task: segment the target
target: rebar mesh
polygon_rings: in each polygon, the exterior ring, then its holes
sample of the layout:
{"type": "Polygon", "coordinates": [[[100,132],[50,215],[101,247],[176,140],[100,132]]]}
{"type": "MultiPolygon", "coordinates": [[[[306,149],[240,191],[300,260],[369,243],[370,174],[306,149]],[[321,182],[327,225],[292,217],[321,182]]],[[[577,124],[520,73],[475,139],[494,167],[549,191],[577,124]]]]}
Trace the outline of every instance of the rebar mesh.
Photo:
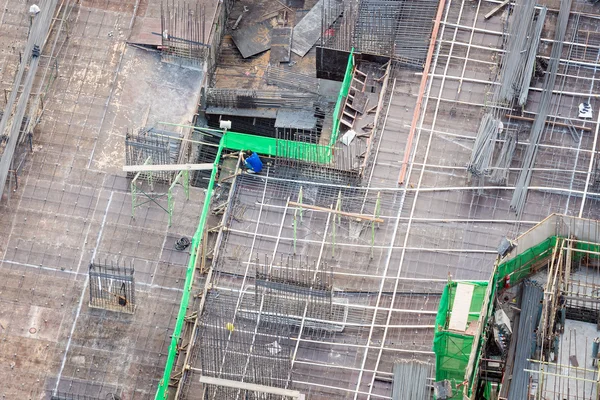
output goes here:
{"type": "Polygon", "coordinates": [[[353,2],[340,3],[333,12],[339,15],[338,8],[343,11],[343,16],[336,20],[331,27],[323,22],[322,42],[324,47],[328,47],[340,50],[348,51],[353,47],[357,52],[384,56],[393,58],[403,65],[421,68],[427,55],[434,18],[438,7],[439,0],[361,0],[357,5],[353,2]]]}
{"type": "MultiPolygon", "coordinates": [[[[273,316],[283,317],[283,308],[271,307],[271,318],[262,319],[260,309],[258,318],[246,319],[240,315],[236,317],[236,312],[240,307],[237,294],[215,290],[209,292],[203,314],[201,318],[198,350],[203,375],[275,387],[285,387],[291,366],[291,358],[290,325],[278,324],[273,316]]],[[[218,387],[212,387],[209,398],[228,399],[231,391],[218,387]]],[[[254,293],[248,295],[254,298],[254,293]]]]}

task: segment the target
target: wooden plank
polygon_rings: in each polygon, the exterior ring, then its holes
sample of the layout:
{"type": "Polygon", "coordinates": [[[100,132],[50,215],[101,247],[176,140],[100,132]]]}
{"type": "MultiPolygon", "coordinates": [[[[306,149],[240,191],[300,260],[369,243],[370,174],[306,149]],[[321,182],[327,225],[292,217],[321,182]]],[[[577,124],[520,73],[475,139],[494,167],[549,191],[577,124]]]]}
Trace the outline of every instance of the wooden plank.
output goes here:
{"type": "Polygon", "coordinates": [[[201,376],[199,380],[200,383],[213,385],[233,388],[236,389],[246,390],[255,392],[272,394],[280,396],[289,397],[300,400],[304,400],[304,395],[298,391],[250,383],[225,379],[217,378],[206,376],[201,376]]]}
{"type": "Polygon", "coordinates": [[[179,171],[186,170],[190,171],[199,170],[213,170],[213,164],[209,163],[204,163],[202,164],[180,164],[158,165],[137,165],[123,166],[123,172],[149,172],[172,171],[179,171]]]}
{"type": "MultiPolygon", "coordinates": [[[[568,128],[571,127],[575,128],[577,130],[581,130],[579,129],[589,132],[593,131],[591,127],[586,127],[570,125],[565,123],[557,122],[548,119],[544,122],[547,124],[553,124],[557,126],[566,127],[568,128]]],[[[534,118],[515,115],[510,114],[506,114],[506,117],[509,118],[521,121],[533,122],[534,118]]]]}
{"type": "Polygon", "coordinates": [[[294,28],[293,33],[291,51],[303,58],[321,37],[321,30],[324,28],[329,28],[342,12],[341,8],[336,1],[319,0],[294,28]],[[323,18],[323,11],[325,11],[325,18],[323,18]]]}
{"type": "Polygon", "coordinates": [[[335,214],[358,219],[370,221],[374,222],[383,223],[384,221],[383,219],[374,217],[370,215],[361,214],[339,211],[329,208],[310,205],[289,201],[289,205],[293,207],[298,207],[304,209],[308,209],[312,210],[330,212],[335,214]]]}
{"type": "Polygon", "coordinates": [[[486,20],[490,18],[502,9],[507,5],[509,4],[510,0],[506,0],[504,1],[498,5],[484,16],[484,20],[485,18],[486,20]]]}
{"type": "Polygon", "coordinates": [[[279,28],[274,28],[272,31],[271,41],[270,64],[277,64],[283,62],[289,62],[291,53],[292,29],[291,27],[283,27],[279,28]]]}
{"type": "Polygon", "coordinates": [[[271,41],[272,27],[269,21],[263,21],[258,23],[238,29],[231,34],[234,43],[242,55],[243,58],[247,58],[271,49],[271,41]]]}
{"type": "Polygon", "coordinates": [[[467,327],[469,313],[474,290],[474,285],[470,284],[458,283],[457,285],[449,323],[449,330],[452,330],[461,332],[465,332],[467,327]]]}
{"type": "Polygon", "coordinates": [[[408,164],[412,150],[412,144],[415,134],[418,120],[421,114],[421,110],[425,90],[429,74],[432,59],[434,51],[440,24],[444,10],[446,0],[440,0],[432,32],[427,56],[419,89],[417,100],[405,149],[401,170],[399,175],[398,184],[404,184],[406,176],[408,164]]]}

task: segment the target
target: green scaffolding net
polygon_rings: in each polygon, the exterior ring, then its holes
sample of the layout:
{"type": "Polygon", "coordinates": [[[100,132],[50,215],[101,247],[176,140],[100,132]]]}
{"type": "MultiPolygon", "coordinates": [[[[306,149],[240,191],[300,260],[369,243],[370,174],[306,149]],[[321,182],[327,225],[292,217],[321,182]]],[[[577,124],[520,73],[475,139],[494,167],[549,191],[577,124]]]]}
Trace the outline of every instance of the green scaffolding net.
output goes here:
{"type": "MultiPolygon", "coordinates": [[[[486,338],[485,324],[493,312],[495,295],[507,285],[514,286],[546,266],[554,251],[564,246],[564,240],[577,238],[571,245],[578,250],[571,253],[572,260],[578,260],[584,257],[599,259],[600,246],[597,242],[595,227],[576,219],[554,214],[518,238],[517,242],[521,244],[526,243],[530,246],[519,250],[512,256],[499,261],[489,282],[468,282],[476,286],[470,306],[468,321],[473,321],[480,318],[484,325],[478,327],[480,334],[470,335],[462,332],[450,331],[448,325],[454,304],[457,282],[449,282],[443,291],[436,319],[433,348],[436,358],[436,381],[449,380],[454,390],[453,399],[462,399],[464,392],[470,399],[479,383],[477,375],[486,338]],[[473,366],[467,372],[472,353],[473,366]]],[[[485,382],[483,398],[489,398],[492,386],[490,382],[485,382]]]]}
{"type": "MultiPolygon", "coordinates": [[[[473,343],[474,335],[449,330],[448,326],[454,303],[458,282],[451,281],[446,285],[442,294],[436,319],[433,348],[436,358],[436,381],[449,380],[454,388],[463,381],[473,343]]],[[[469,309],[468,322],[476,321],[479,317],[485,298],[488,281],[470,281],[459,283],[474,286],[469,309]]],[[[457,392],[453,398],[460,398],[463,396],[457,392]]]]}

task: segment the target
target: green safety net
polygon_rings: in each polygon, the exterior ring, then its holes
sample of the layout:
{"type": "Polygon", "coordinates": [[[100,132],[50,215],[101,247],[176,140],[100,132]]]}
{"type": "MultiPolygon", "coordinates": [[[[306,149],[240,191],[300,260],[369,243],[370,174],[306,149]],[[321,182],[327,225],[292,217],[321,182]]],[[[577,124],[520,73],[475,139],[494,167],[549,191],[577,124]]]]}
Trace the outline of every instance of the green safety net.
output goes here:
{"type": "MultiPolygon", "coordinates": [[[[441,297],[435,324],[433,350],[436,357],[436,381],[449,380],[452,382],[454,387],[464,380],[465,371],[468,363],[474,338],[470,335],[453,332],[447,330],[458,282],[449,282],[445,287],[441,297]]],[[[469,314],[468,321],[476,321],[479,317],[484,300],[488,283],[487,281],[471,281],[459,283],[473,285],[474,289],[469,310],[469,314]]],[[[455,393],[454,398],[458,399],[463,396],[459,393],[455,393]]]]}
{"type": "MultiPolygon", "coordinates": [[[[471,352],[474,338],[469,335],[464,335],[446,330],[452,308],[457,282],[450,282],[444,289],[440,302],[436,319],[433,350],[436,356],[436,381],[447,379],[451,381],[454,387],[465,380],[465,373],[471,352]]],[[[555,235],[547,238],[538,244],[524,251],[513,258],[498,265],[489,283],[492,287],[487,310],[482,310],[488,282],[469,282],[476,285],[471,304],[469,321],[475,320],[484,312],[484,317],[490,315],[493,310],[493,299],[497,290],[501,289],[506,283],[506,279],[508,275],[510,286],[515,285],[532,274],[535,268],[539,268],[552,254],[561,237],[555,235]]],[[[575,248],[586,252],[573,252],[572,257],[576,261],[582,257],[600,258],[598,254],[592,253],[600,253],[600,244],[576,242],[575,248]]],[[[481,352],[485,338],[482,334],[475,349],[476,354],[474,371],[478,370],[481,352]]],[[[474,373],[470,378],[468,394],[472,395],[476,381],[474,373]]],[[[491,384],[487,381],[485,389],[485,398],[489,398],[491,390],[491,384]]],[[[462,391],[455,390],[453,399],[462,399],[462,391]]]]}
{"type": "Polygon", "coordinates": [[[505,282],[505,277],[510,275],[510,284],[513,285],[519,282],[531,274],[533,267],[538,264],[546,258],[552,255],[552,252],[556,244],[557,236],[551,236],[537,245],[534,246],[524,251],[512,259],[498,265],[495,275],[498,285],[503,285],[505,282]]]}
{"type": "Polygon", "coordinates": [[[259,136],[229,131],[226,136],[224,147],[230,150],[251,150],[262,155],[275,156],[284,158],[295,159],[322,164],[327,164],[331,162],[332,154],[332,149],[328,146],[303,142],[299,142],[259,136]]]}

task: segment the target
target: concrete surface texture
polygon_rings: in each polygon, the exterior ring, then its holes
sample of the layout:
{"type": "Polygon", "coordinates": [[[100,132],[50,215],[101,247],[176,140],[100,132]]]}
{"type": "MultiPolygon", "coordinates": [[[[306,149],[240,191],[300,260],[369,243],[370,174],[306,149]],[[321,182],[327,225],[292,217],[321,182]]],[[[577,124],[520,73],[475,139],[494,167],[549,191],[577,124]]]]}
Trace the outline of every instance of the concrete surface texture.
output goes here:
{"type": "MultiPolygon", "coordinates": [[[[167,214],[158,207],[141,207],[132,220],[129,183],[121,169],[124,162],[124,137],[127,131],[162,120],[188,124],[196,108],[202,73],[161,63],[158,54],[128,47],[126,43],[132,24],[160,15],[160,1],[83,0],[64,4],[74,6],[68,22],[70,35],[57,59],[58,76],[50,90],[44,115],[35,132],[33,149],[20,177],[19,188],[0,204],[0,396],[7,399],[46,399],[51,390],[103,399],[110,392],[129,399],[153,397],[164,366],[166,352],[178,307],[188,254],[174,250],[174,243],[182,236],[191,236],[195,230],[204,192],[193,188],[188,202],[181,188],[175,191],[175,208],[172,228],[167,227],[167,214]],[[89,262],[93,259],[99,262],[134,263],[137,307],[134,316],[89,308],[86,280],[89,262]]],[[[0,89],[10,87],[27,34],[29,1],[8,0],[2,2],[0,12],[0,89]]]]}
{"type": "MultiPolygon", "coordinates": [[[[506,187],[491,187],[469,178],[466,167],[502,54],[504,10],[488,20],[481,17],[497,5],[492,1],[445,0],[427,83],[420,94],[421,70],[393,68],[379,114],[380,120],[367,153],[361,188],[338,184],[328,169],[313,174],[276,161],[257,176],[245,174],[235,177],[213,266],[209,296],[201,310],[195,295],[191,306],[201,315],[224,319],[213,326],[208,318],[200,322],[202,331],[240,346],[234,358],[240,365],[211,364],[215,368],[232,368],[231,378],[239,380],[261,372],[247,368],[263,355],[254,350],[257,336],[261,351],[285,349],[291,371],[282,385],[308,394],[310,399],[391,399],[392,365],[397,358],[415,358],[432,362],[433,324],[441,291],[450,274],[454,279],[488,279],[502,236],[515,237],[553,212],[599,219],[597,165],[598,120],[577,118],[577,105],[589,99],[596,113],[600,84],[596,80],[600,26],[597,22],[598,9],[585,0],[575,0],[556,86],[548,124],[539,148],[527,203],[519,216],[508,209],[528,138],[525,134],[517,148],[506,187]],[[293,254],[307,264],[331,272],[333,301],[346,307],[343,332],[316,332],[297,326],[275,346],[267,328],[251,322],[237,324],[239,307],[255,285],[256,269],[286,270],[286,258],[293,254]],[[588,129],[577,143],[561,126],[551,123],[565,116],[588,129]],[[235,322],[240,340],[230,333],[225,318],[235,322]],[[405,184],[397,184],[407,152],[405,184]],[[422,108],[411,130],[417,98],[422,108]],[[370,223],[364,216],[382,218],[382,223],[370,223]],[[352,216],[329,212],[335,208],[352,216]]],[[[34,147],[20,177],[19,188],[0,204],[0,394],[7,398],[43,398],[54,390],[100,398],[114,392],[126,399],[152,399],[162,373],[179,302],[188,254],[173,249],[177,238],[193,235],[205,193],[193,188],[189,201],[176,189],[173,227],[167,227],[167,214],[156,206],[140,207],[132,220],[129,182],[121,171],[124,160],[125,132],[160,121],[189,124],[198,105],[202,73],[160,63],[158,54],[125,45],[134,25],[160,16],[159,0],[82,0],[74,7],[69,24],[69,37],[57,60],[59,72],[35,135],[34,147]],[[87,269],[91,260],[135,264],[137,309],[133,315],[88,308],[87,269]]],[[[212,84],[219,88],[264,89],[269,52],[242,61],[229,35],[225,35],[212,84]]],[[[0,89],[10,88],[28,27],[27,5],[17,0],[5,0],[0,16],[0,89]]],[[[285,6],[265,1],[235,3],[229,19],[235,21],[245,6],[250,6],[239,27],[277,17],[285,6]]],[[[202,340],[189,347],[190,373],[178,390],[189,399],[201,398],[202,340]]],[[[540,1],[550,8],[539,51],[543,58],[549,55],[560,1],[540,1]]],[[[532,118],[538,110],[542,80],[535,80],[522,116],[532,118]]],[[[315,55],[312,49],[305,57],[291,56],[294,72],[314,71],[315,55]]],[[[296,24],[305,12],[287,16],[296,24]]],[[[308,311],[295,316],[306,324],[308,311]]],[[[193,290],[201,290],[203,282],[200,278],[193,290]]]]}
{"type": "MultiPolygon", "coordinates": [[[[526,205],[520,216],[508,209],[527,143],[527,133],[520,137],[506,186],[489,186],[469,177],[466,169],[482,114],[490,99],[498,64],[502,58],[503,26],[509,14],[506,10],[487,20],[483,18],[497,3],[446,0],[441,18],[411,146],[407,148],[422,72],[401,68],[394,71],[382,109],[383,121],[369,154],[362,188],[350,193],[347,188],[287,174],[276,165],[259,177],[239,176],[217,263],[210,292],[216,295],[204,305],[207,317],[229,306],[234,308],[225,318],[237,318],[235,304],[240,304],[253,282],[257,263],[278,270],[286,270],[286,255],[292,254],[332,270],[336,299],[348,299],[348,323],[342,333],[316,338],[306,331],[294,332],[290,344],[292,372],[290,386],[315,398],[363,399],[391,397],[392,362],[399,358],[418,358],[433,362],[431,343],[435,313],[444,282],[448,279],[488,279],[497,255],[496,248],[504,236],[516,237],[553,212],[597,219],[599,194],[595,181],[598,120],[577,118],[577,105],[588,97],[593,99],[600,93],[595,68],[598,54],[595,42],[598,10],[585,0],[574,1],[567,36],[571,43],[563,54],[548,123],[538,153],[526,205]],[[373,213],[376,195],[381,194],[381,215],[385,222],[377,226],[373,236],[369,224],[337,218],[333,212],[305,210],[288,202],[298,200],[301,186],[305,204],[334,209],[340,197],[342,211],[373,213]],[[576,125],[589,128],[578,143],[556,121],[568,115],[576,125]],[[398,186],[404,154],[410,152],[405,184],[398,186]],[[297,212],[303,212],[304,220],[298,223],[297,212]]],[[[549,57],[560,1],[540,2],[550,8],[539,51],[541,57],[549,57]]],[[[247,82],[256,82],[262,72],[260,66],[242,62],[232,69],[217,71],[216,86],[233,87],[222,78],[246,70],[247,82]]],[[[532,88],[523,115],[531,118],[538,112],[542,80],[532,80],[532,88]]],[[[193,370],[185,395],[197,399],[199,370],[193,370]]],[[[253,366],[256,358],[249,344],[242,362],[253,366]]],[[[528,128],[529,124],[511,120],[509,129],[528,128]]],[[[256,328],[254,336],[257,342],[270,331],[256,328]]],[[[232,379],[243,379],[244,370],[231,373],[232,379]]],[[[196,368],[206,367],[199,356],[192,366],[196,368]]]]}

